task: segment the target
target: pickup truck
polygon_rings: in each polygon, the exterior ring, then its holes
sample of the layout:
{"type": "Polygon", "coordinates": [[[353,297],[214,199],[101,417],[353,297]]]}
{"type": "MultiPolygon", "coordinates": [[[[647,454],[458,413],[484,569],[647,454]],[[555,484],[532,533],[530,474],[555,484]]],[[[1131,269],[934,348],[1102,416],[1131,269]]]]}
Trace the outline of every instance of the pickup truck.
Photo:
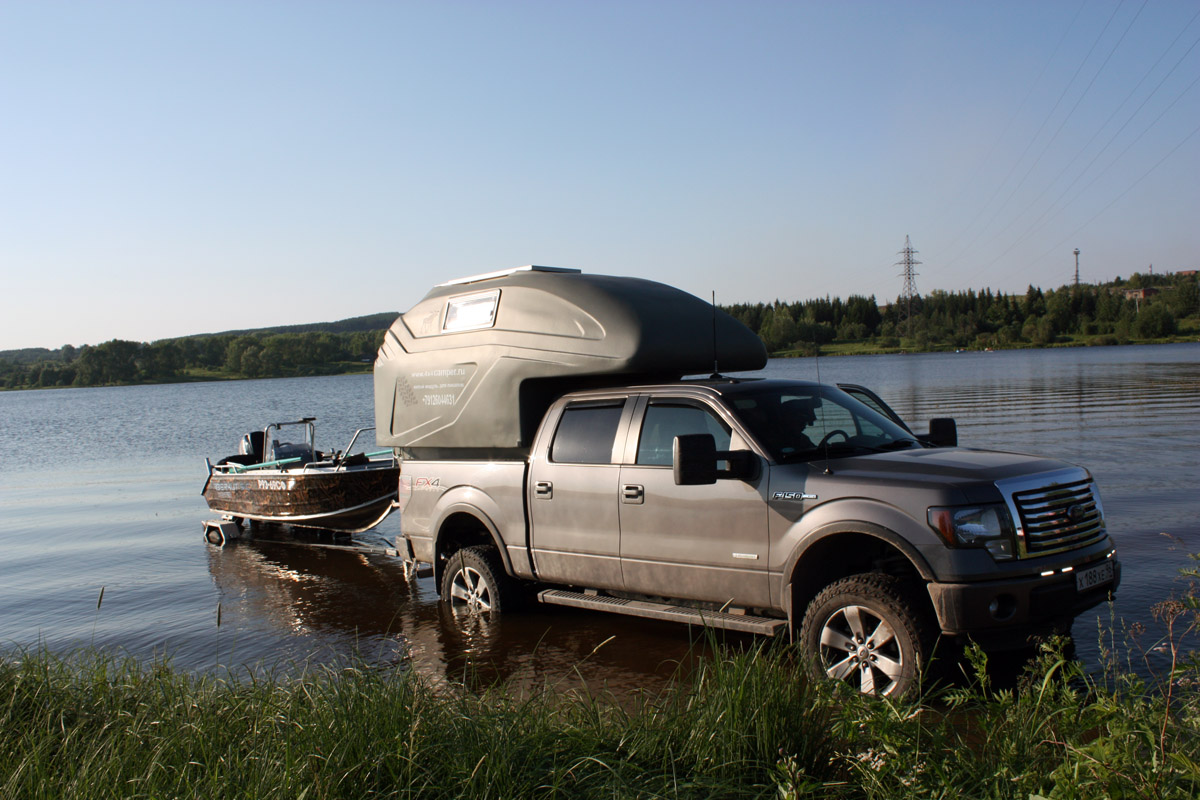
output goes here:
{"type": "MultiPolygon", "coordinates": [[[[473,451],[401,433],[401,549],[409,561],[432,565],[442,601],[456,614],[496,614],[510,611],[531,594],[548,603],[795,638],[816,675],[847,681],[867,694],[898,695],[917,684],[939,636],[970,638],[991,649],[1020,646],[1035,634],[1067,627],[1077,614],[1108,599],[1121,577],[1095,481],[1086,469],[1048,458],[958,447],[952,420],[934,420],[928,434],[916,435],[882,400],[865,388],[786,380],[743,380],[715,375],[707,379],[634,382],[555,393],[524,448],[473,451]]],[[[405,417],[379,385],[380,364],[404,355],[386,340],[377,367],[377,403],[389,399],[387,423],[405,417]]],[[[425,384],[434,395],[482,396],[464,379],[459,386],[425,384]]],[[[438,424],[417,421],[422,430],[448,430],[463,417],[461,406],[438,424]]],[[[447,367],[440,379],[465,363],[484,371],[486,358],[447,367]]],[[[421,408],[411,380],[405,380],[411,408],[421,408]]]]}

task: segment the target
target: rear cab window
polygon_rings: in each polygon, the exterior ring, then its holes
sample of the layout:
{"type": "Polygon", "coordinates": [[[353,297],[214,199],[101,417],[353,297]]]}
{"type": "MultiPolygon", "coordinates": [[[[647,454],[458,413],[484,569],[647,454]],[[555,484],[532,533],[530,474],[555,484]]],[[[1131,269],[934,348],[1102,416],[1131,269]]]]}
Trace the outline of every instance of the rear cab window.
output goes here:
{"type": "Polygon", "coordinates": [[[565,408],[559,421],[550,449],[550,460],[556,463],[579,464],[614,464],[614,446],[624,407],[624,400],[606,400],[602,401],[574,403],[565,408]]]}

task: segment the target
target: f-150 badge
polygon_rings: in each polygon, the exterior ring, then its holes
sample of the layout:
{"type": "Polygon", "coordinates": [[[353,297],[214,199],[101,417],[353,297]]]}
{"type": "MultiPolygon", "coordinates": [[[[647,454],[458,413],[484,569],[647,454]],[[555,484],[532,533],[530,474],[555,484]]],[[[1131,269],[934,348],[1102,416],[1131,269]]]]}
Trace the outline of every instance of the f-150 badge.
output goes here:
{"type": "Polygon", "coordinates": [[[816,500],[818,495],[799,492],[792,492],[778,491],[773,493],[772,500],[816,500]]]}

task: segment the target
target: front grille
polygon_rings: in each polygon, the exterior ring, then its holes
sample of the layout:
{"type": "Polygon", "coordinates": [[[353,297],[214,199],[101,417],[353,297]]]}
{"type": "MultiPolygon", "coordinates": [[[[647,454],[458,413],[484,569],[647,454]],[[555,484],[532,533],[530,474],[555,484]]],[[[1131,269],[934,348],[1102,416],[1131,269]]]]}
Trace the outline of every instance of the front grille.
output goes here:
{"type": "Polygon", "coordinates": [[[1037,489],[1015,492],[1012,496],[1020,518],[1021,527],[1024,532],[1024,554],[1030,556],[1042,555],[1084,547],[1103,538],[1106,534],[1102,510],[1089,479],[1076,482],[1054,485],[1037,489]]]}

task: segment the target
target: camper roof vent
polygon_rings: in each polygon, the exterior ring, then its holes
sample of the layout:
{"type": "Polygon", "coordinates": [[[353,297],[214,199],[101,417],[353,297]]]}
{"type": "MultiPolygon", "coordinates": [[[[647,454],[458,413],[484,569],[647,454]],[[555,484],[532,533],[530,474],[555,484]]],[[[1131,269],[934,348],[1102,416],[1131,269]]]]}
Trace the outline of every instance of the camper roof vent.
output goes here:
{"type": "Polygon", "coordinates": [[[473,283],[507,276],[520,272],[538,272],[578,274],[582,271],[578,269],[533,265],[527,265],[518,267],[484,274],[450,280],[437,286],[449,286],[473,283]]]}

